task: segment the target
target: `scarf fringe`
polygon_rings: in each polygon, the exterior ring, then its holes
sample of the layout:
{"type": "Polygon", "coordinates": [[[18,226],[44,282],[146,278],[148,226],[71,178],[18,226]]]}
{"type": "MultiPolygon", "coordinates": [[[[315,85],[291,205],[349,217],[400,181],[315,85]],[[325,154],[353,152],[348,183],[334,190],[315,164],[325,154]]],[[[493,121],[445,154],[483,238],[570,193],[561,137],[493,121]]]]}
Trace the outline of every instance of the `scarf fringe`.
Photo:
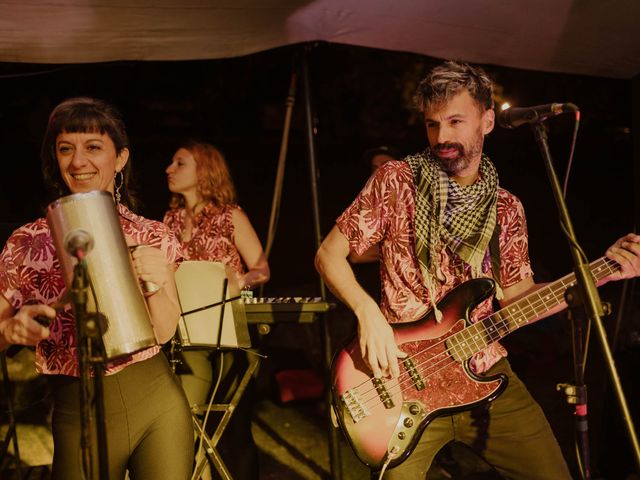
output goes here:
{"type": "MultiPolygon", "coordinates": [[[[475,263],[471,267],[471,272],[472,278],[484,278],[488,276],[488,274],[485,275],[482,271],[481,260],[480,264],[475,263]]],[[[504,293],[500,284],[496,278],[493,279],[495,283],[495,298],[498,300],[502,300],[504,297],[504,293]]]]}
{"type": "Polygon", "coordinates": [[[502,288],[499,283],[499,282],[496,281],[495,283],[496,289],[495,293],[495,297],[497,300],[501,300],[504,299],[504,293],[502,288]]]}

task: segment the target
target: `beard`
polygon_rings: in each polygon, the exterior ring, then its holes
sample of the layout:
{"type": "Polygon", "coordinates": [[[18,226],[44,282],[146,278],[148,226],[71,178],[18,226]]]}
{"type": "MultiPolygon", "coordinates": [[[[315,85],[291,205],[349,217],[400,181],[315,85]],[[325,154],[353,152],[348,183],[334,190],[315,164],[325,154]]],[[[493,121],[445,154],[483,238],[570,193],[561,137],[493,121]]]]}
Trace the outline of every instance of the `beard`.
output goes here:
{"type": "Polygon", "coordinates": [[[482,152],[484,138],[480,130],[475,138],[466,145],[461,143],[453,142],[439,143],[432,147],[432,151],[439,166],[444,172],[451,176],[456,175],[471,165],[471,164],[482,152]],[[441,156],[440,152],[444,150],[456,150],[457,155],[450,157],[441,156]]]}

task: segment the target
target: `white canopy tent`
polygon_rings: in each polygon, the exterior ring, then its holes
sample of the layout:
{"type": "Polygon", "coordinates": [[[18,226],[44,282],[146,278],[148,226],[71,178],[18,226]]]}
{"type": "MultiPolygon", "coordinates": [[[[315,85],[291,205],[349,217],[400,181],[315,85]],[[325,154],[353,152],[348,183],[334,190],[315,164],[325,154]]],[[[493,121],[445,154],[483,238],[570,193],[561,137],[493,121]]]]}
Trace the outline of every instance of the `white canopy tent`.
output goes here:
{"type": "Polygon", "coordinates": [[[631,0],[266,0],[0,0],[0,61],[39,63],[79,63],[121,60],[177,60],[221,58],[243,55],[284,45],[317,40],[416,53],[442,58],[457,58],[473,62],[544,71],[570,73],[629,79],[640,73],[640,38],[635,29],[640,16],[640,2],[631,0]]]}

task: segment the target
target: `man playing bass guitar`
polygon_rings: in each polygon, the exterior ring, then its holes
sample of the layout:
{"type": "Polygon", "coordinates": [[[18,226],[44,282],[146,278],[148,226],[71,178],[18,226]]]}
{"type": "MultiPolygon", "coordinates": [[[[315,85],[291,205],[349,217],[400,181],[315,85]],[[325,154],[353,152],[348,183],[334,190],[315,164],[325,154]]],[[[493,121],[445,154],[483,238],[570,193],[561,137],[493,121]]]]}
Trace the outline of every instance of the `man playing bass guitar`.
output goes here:
{"type": "MultiPolygon", "coordinates": [[[[496,170],[483,151],[484,136],[493,131],[494,117],[491,80],[481,68],[450,61],[435,67],[417,88],[416,103],[424,115],[429,147],[425,152],[397,161],[388,162],[378,169],[323,242],[316,256],[316,267],[334,294],[353,310],[359,322],[358,340],[338,354],[334,363],[335,414],[359,458],[387,479],[424,479],[437,451],[453,438],[472,446],[505,478],[548,480],[571,478],[560,449],[542,410],[510,368],[498,339],[517,327],[564,309],[562,292],[571,281],[571,275],[547,287],[534,284],[528,252],[528,241],[524,211],[519,199],[499,186],[496,170]],[[349,253],[361,254],[374,244],[380,245],[382,293],[380,307],[359,285],[347,260],[349,253]],[[493,313],[491,301],[494,292],[503,309],[493,313]]],[[[631,233],[616,241],[591,268],[598,283],[640,275],[640,236],[631,233]]]]}

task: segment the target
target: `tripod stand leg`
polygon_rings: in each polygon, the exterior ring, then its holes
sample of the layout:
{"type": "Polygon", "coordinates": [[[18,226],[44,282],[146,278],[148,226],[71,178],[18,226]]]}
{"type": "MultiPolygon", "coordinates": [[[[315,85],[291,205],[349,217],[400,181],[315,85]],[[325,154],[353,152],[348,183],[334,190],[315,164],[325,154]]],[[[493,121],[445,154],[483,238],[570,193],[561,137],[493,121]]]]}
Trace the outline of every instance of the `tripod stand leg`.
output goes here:
{"type": "Polygon", "coordinates": [[[200,480],[205,472],[208,463],[211,463],[223,480],[231,480],[232,477],[221,457],[211,440],[206,434],[203,426],[199,419],[194,418],[194,425],[200,432],[200,441],[204,443],[205,447],[204,449],[205,453],[202,457],[197,459],[197,463],[191,480],[200,480]]]}
{"type": "Polygon", "coordinates": [[[13,395],[13,391],[9,377],[5,352],[0,352],[0,360],[2,371],[5,392],[7,397],[8,409],[8,421],[9,423],[2,449],[0,460],[1,462],[7,453],[9,443],[9,439],[11,439],[14,447],[14,456],[13,460],[15,465],[18,480],[22,480],[21,460],[18,443],[17,432],[17,427],[14,414],[13,395]]]}
{"type": "MultiPolygon", "coordinates": [[[[231,480],[232,478],[216,447],[247,387],[249,382],[259,363],[259,358],[252,358],[249,365],[236,389],[232,398],[228,404],[214,404],[209,406],[212,411],[222,411],[223,415],[212,437],[208,436],[205,430],[205,426],[197,415],[203,413],[201,408],[196,408],[192,409],[192,416],[194,428],[196,433],[205,447],[206,456],[197,460],[197,464],[191,480],[197,480],[201,478],[207,463],[210,463],[224,480],[231,480]]],[[[203,408],[206,412],[207,405],[203,408]]]]}
{"type": "Polygon", "coordinates": [[[249,382],[259,363],[259,358],[252,358],[249,365],[242,378],[232,398],[226,408],[222,418],[211,440],[215,446],[218,443],[238,404],[247,387],[249,382]]]}

